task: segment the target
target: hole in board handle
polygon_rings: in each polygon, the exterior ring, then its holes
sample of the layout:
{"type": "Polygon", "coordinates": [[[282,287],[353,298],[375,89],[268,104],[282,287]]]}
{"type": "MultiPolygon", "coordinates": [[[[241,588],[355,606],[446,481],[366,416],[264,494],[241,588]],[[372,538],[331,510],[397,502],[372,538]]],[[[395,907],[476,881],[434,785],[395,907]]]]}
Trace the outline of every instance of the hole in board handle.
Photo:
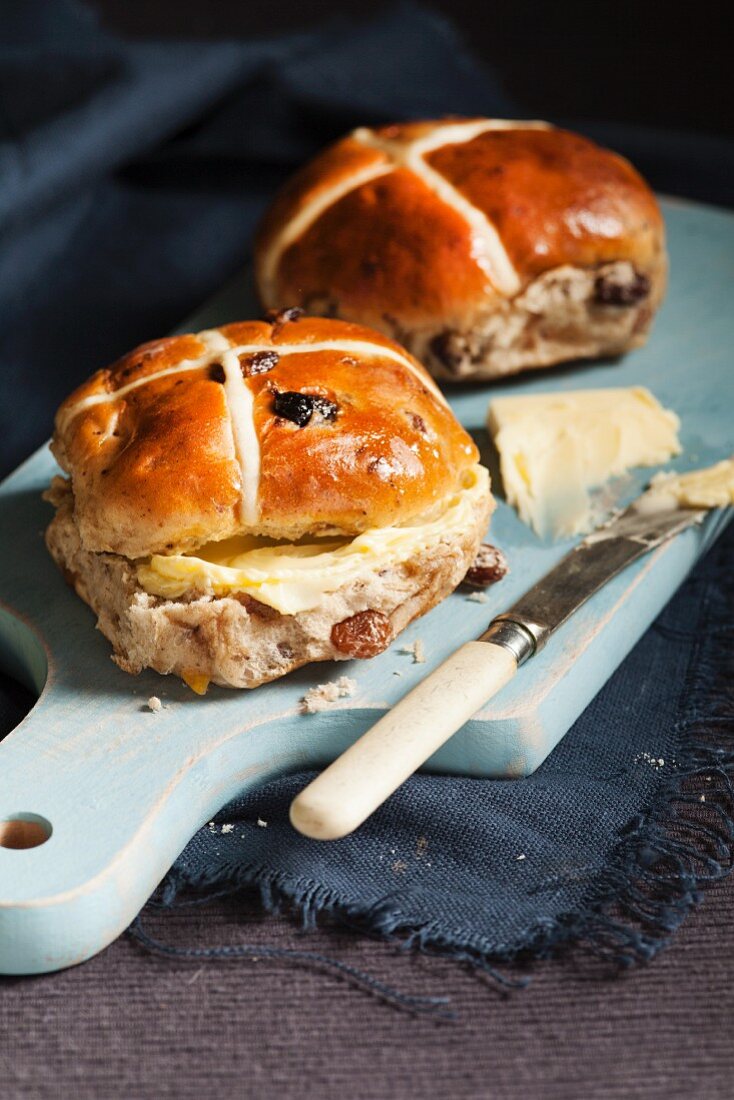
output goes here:
{"type": "Polygon", "coordinates": [[[42,816],[29,813],[19,813],[0,821],[0,847],[8,849],[20,850],[34,848],[43,844],[51,837],[53,829],[51,823],[42,816]]]}

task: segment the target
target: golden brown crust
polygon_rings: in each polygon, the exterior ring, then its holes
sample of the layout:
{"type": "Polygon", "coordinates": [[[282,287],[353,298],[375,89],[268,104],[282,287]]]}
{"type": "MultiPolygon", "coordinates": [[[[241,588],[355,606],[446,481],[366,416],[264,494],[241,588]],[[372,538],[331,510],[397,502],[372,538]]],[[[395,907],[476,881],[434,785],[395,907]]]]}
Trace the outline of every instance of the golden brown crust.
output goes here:
{"type": "Polygon", "coordinates": [[[115,552],[131,558],[182,550],[248,530],[291,539],[329,527],[351,533],[417,517],[453,491],[479,454],[421,366],[390,339],[355,325],[306,317],[293,321],[237,323],[199,336],[182,336],[140,347],[78,389],[59,409],[52,447],[63,469],[72,476],[76,523],[85,550],[115,552]],[[306,396],[308,420],[302,424],[291,418],[286,394],[306,396]],[[244,482],[255,490],[255,517],[243,513],[244,482]]]}
{"type": "Polygon", "coordinates": [[[85,398],[115,391],[150,374],[156,374],[177,365],[184,360],[196,358],[207,350],[195,334],[186,334],[143,343],[119,359],[109,367],[98,371],[68,396],[59,408],[56,420],[57,425],[68,410],[85,398]]]}
{"type": "Polygon", "coordinates": [[[84,544],[91,549],[125,553],[131,557],[141,556],[154,546],[172,550],[180,540],[188,544],[226,536],[236,526],[241,485],[240,470],[236,460],[228,412],[222,386],[207,379],[206,369],[150,381],[128,393],[124,399],[93,405],[79,414],[64,432],[65,469],[72,474],[77,519],[84,544]]]}
{"type": "Polygon", "coordinates": [[[455,210],[438,201],[424,183],[405,169],[398,169],[348,193],[331,207],[282,255],[278,273],[280,292],[310,308],[333,303],[341,316],[369,318],[371,324],[389,323],[393,317],[403,326],[419,323],[425,317],[445,317],[449,323],[461,323],[467,304],[487,297],[487,278],[472,260],[471,229],[455,210]]]}
{"type": "MultiPolygon", "coordinates": [[[[272,307],[297,302],[311,311],[367,323],[390,333],[424,357],[429,333],[455,332],[468,336],[494,312],[504,313],[538,278],[566,266],[590,271],[613,262],[629,262],[649,286],[651,306],[661,300],[665,278],[664,228],[658,205],[648,185],[626,160],[577,134],[536,123],[506,123],[475,119],[411,123],[355,132],[317,157],[285,188],[265,218],[255,246],[258,289],[264,303],[272,307]],[[360,147],[374,159],[358,161],[380,174],[364,179],[354,172],[352,189],[347,184],[360,147]]],[[[478,374],[504,373],[487,362],[476,361],[478,374]]],[[[443,373],[429,352],[425,358],[430,369],[443,373]]],[[[498,344],[506,347],[510,336],[499,333],[498,344]]]]}
{"type": "Polygon", "coordinates": [[[313,203],[328,198],[328,193],[357,175],[381,164],[387,165],[389,159],[386,154],[366,147],[349,136],[328,148],[316,158],[306,164],[280,189],[259,228],[257,247],[261,251],[269,248],[283,225],[296,219],[301,211],[313,203]]]}
{"type": "Polygon", "coordinates": [[[523,284],[543,272],[566,264],[587,267],[614,260],[629,260],[645,271],[657,259],[662,235],[662,219],[654,194],[628,161],[577,134],[558,129],[490,131],[462,145],[449,145],[427,155],[427,160],[494,223],[523,284]]]}
{"type": "Polygon", "coordinates": [[[476,452],[448,409],[414,376],[395,361],[376,358],[367,365],[351,354],[321,352],[283,358],[276,371],[253,379],[255,417],[262,454],[261,494],[264,530],[288,528],[296,515],[309,530],[335,525],[348,532],[375,526],[386,526],[428,509],[457,484],[456,472],[476,461],[476,452]],[[271,388],[275,384],[283,390],[318,395],[338,404],[337,423],[314,419],[305,430],[275,414],[271,388]]]}

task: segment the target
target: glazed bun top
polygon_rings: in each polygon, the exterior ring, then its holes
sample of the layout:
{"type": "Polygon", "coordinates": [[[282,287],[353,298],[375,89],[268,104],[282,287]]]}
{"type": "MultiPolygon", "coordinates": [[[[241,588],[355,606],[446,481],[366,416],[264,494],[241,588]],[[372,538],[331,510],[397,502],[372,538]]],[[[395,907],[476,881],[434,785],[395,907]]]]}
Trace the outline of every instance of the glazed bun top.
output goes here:
{"type": "Polygon", "coordinates": [[[64,401],[57,414],[52,449],[62,468],[71,475],[77,524],[84,548],[135,557],[191,550],[205,542],[248,532],[289,539],[332,531],[352,533],[409,520],[427,512],[461,485],[464,473],[479,460],[477,449],[424,369],[396,343],[370,330],[342,322],[302,317],[299,310],[285,310],[268,321],[236,323],[199,333],[172,337],[141,345],[109,368],[98,372],[64,401]]]}
{"type": "Polygon", "coordinates": [[[484,119],[447,119],[356,130],[308,163],[280,192],[260,227],[256,251],[258,286],[264,304],[272,308],[284,300],[297,301],[311,311],[352,316],[389,329],[391,313],[409,327],[429,324],[438,317],[462,327],[480,302],[512,298],[543,272],[565,265],[587,267],[611,261],[631,261],[641,273],[656,268],[664,245],[662,220],[654,195],[635,169],[624,159],[581,136],[543,123],[484,119]]]}

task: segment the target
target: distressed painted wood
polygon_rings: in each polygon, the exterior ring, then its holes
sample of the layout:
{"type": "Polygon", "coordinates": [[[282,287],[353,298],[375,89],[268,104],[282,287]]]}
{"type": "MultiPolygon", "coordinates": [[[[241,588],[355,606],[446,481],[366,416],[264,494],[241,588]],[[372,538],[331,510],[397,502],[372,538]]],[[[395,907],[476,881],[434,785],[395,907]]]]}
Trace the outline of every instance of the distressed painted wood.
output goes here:
{"type": "Polygon", "coordinates": [[[337,840],[358,828],[388,797],[446,743],[450,736],[506,685],[518,670],[516,659],[506,648],[479,640],[466,642],[435,670],[427,674],[409,694],[401,699],[339,758],[316,777],[290,804],[290,822],[307,837],[322,840],[337,840]]]}
{"type": "MultiPolygon", "coordinates": [[[[4,668],[40,691],[34,710],[0,745],[0,973],[38,973],[73,965],[101,950],[128,924],[194,831],[236,793],[286,772],[329,762],[455,648],[474,637],[569,549],[570,544],[543,545],[502,502],[493,520],[493,537],[508,553],[513,572],[480,604],[458,592],[409,629],[386,653],[371,661],[313,666],[248,694],[213,688],[201,699],[175,680],[148,673],[132,679],[110,662],[108,644],[94,629],[94,616],[63,583],[45,550],[41,534],[51,512],[39,497],[55,467],[43,448],[0,487],[0,657],[4,668]],[[308,687],[345,673],[357,680],[357,693],[323,714],[301,715],[298,703],[308,687]],[[424,641],[427,663],[417,664],[400,648],[419,637],[424,641]],[[153,714],[145,703],[154,694],[162,698],[164,709],[153,714]]],[[[487,452],[484,418],[489,393],[643,384],[682,416],[685,453],[675,465],[682,470],[715,461],[734,451],[734,314],[730,301],[734,275],[734,217],[719,211],[671,202],[665,203],[672,258],[671,290],[649,345],[617,363],[581,365],[525,377],[498,388],[477,387],[449,392],[455,410],[487,452]]],[[[723,527],[727,517],[720,512],[628,570],[592,599],[498,695],[433,756],[427,767],[437,772],[483,776],[523,776],[538,766],[593,697],[723,527]]],[[[238,279],[190,323],[196,328],[253,314],[254,305],[238,279]]],[[[625,497],[636,495],[650,471],[630,479],[625,497]]]]}

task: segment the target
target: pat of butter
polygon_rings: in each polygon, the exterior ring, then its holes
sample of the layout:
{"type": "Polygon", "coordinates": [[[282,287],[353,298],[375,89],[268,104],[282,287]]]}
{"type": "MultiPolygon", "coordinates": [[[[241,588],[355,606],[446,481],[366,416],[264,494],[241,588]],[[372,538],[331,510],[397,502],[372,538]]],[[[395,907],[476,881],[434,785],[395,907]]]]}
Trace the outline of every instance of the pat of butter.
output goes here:
{"type": "Polygon", "coordinates": [[[652,480],[650,489],[643,499],[664,502],[670,506],[707,509],[720,508],[734,505],[734,456],[710,467],[679,474],[658,473],[652,480]]]}
{"type": "Polygon", "coordinates": [[[488,410],[488,425],[498,450],[506,497],[526,523],[530,524],[541,537],[568,537],[588,531],[595,525],[589,491],[635,466],[659,465],[681,451],[677,435],[680,423],[674,412],[664,409],[647,388],[625,388],[538,394],[493,399],[488,410]]]}
{"type": "Polygon", "coordinates": [[[248,594],[284,614],[293,614],[319,607],[325,595],[366,575],[408,560],[418,553],[438,546],[442,538],[473,529],[476,504],[488,495],[489,471],[478,465],[466,474],[464,487],[452,496],[438,514],[407,525],[369,530],[348,541],[331,539],[310,545],[288,544],[263,545],[264,540],[246,536],[198,548],[196,555],[156,555],[138,567],[138,579],[143,588],[153,595],[174,599],[188,593],[221,596],[236,592],[248,594]]]}

